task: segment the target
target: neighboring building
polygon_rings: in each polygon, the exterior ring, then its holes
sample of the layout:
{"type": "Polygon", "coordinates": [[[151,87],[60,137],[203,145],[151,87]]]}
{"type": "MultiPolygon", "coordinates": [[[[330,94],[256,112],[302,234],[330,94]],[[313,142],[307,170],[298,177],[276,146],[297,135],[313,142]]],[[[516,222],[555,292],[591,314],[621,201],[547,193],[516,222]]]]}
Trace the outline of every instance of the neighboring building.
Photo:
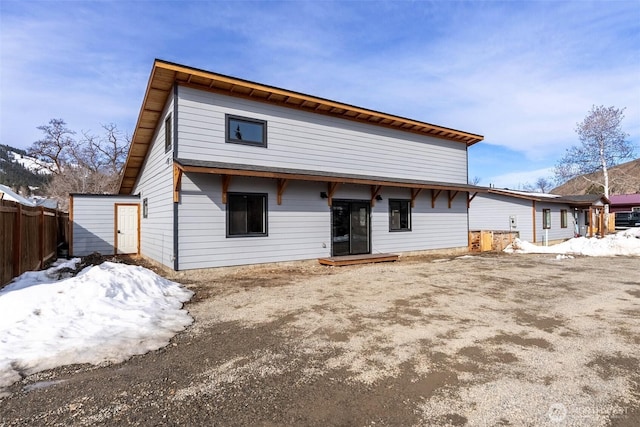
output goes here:
{"type": "Polygon", "coordinates": [[[7,186],[0,183],[0,200],[6,200],[16,202],[26,206],[32,207],[36,206],[36,203],[17,193],[7,186]]]}
{"type": "Polygon", "coordinates": [[[469,192],[485,191],[467,184],[467,147],[482,140],[481,136],[175,64],[156,60],[150,77],[120,187],[120,195],[136,195],[141,201],[139,253],[176,270],[319,258],[340,255],[467,248],[469,192]]]}
{"type": "Polygon", "coordinates": [[[518,232],[521,240],[525,240],[533,243],[552,243],[568,239],[578,235],[587,236],[599,233],[600,213],[604,214],[604,206],[610,202],[604,196],[596,195],[558,196],[558,195],[491,188],[487,192],[476,195],[471,201],[469,211],[469,230],[509,231],[518,232]]]}
{"type": "Polygon", "coordinates": [[[635,194],[611,195],[609,198],[611,203],[610,206],[610,212],[623,212],[640,211],[640,192],[635,194]]]}

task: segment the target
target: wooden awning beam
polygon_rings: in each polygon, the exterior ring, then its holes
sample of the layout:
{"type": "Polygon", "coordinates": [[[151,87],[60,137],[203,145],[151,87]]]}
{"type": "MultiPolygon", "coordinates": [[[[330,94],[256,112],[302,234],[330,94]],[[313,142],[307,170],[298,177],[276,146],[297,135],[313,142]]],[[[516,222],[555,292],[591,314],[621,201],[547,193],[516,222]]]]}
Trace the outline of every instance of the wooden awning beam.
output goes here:
{"type": "Polygon", "coordinates": [[[178,203],[180,199],[181,181],[183,172],[174,162],[173,171],[173,202],[178,203]]]}
{"type": "Polygon", "coordinates": [[[415,206],[415,201],[417,197],[423,190],[422,188],[418,188],[416,189],[411,189],[411,207],[414,208],[415,206]]]}
{"type": "Polygon", "coordinates": [[[455,198],[459,192],[460,191],[456,191],[448,190],[448,208],[450,209],[452,206],[452,202],[455,198]]]}
{"type": "Polygon", "coordinates": [[[470,208],[470,205],[472,201],[476,196],[479,193],[477,192],[476,192],[472,195],[469,193],[470,196],[467,201],[467,208],[470,208]]]}
{"type": "Polygon", "coordinates": [[[376,197],[379,195],[382,188],[382,186],[380,185],[372,185],[371,188],[371,207],[374,207],[376,202],[376,197]]]}
{"type": "Polygon", "coordinates": [[[435,202],[442,190],[438,190],[432,189],[431,192],[431,202],[432,208],[435,208],[435,202]]]}
{"type": "Polygon", "coordinates": [[[231,180],[231,176],[229,175],[222,175],[222,202],[223,204],[227,204],[228,197],[227,196],[228,190],[231,180]]]}
{"type": "Polygon", "coordinates": [[[288,184],[288,179],[279,178],[278,180],[277,178],[277,204],[280,205],[282,204],[282,196],[288,184]]]}
{"type": "Polygon", "coordinates": [[[329,182],[328,185],[328,189],[327,193],[328,197],[328,206],[332,207],[332,202],[333,196],[339,185],[339,183],[337,182],[329,182]]]}

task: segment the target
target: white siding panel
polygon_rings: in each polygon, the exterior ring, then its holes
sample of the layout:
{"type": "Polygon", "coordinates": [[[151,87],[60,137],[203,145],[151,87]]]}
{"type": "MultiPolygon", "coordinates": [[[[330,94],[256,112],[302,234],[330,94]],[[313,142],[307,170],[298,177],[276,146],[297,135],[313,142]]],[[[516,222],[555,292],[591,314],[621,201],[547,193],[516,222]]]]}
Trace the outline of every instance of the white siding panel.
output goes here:
{"type": "Polygon", "coordinates": [[[437,181],[465,184],[467,180],[466,148],[463,143],[448,141],[301,111],[180,87],[178,104],[179,136],[178,157],[182,158],[322,171],[437,181]],[[225,113],[265,120],[268,124],[268,148],[225,143],[225,113]]]}
{"type": "Polygon", "coordinates": [[[533,205],[531,200],[517,198],[494,194],[479,194],[470,202],[469,213],[469,230],[478,230],[505,231],[511,230],[510,225],[510,216],[515,216],[517,227],[512,231],[519,231],[520,239],[533,242],[533,205]]]}
{"type": "Polygon", "coordinates": [[[389,231],[389,199],[410,199],[410,189],[384,189],[381,193],[383,200],[377,202],[373,209],[372,228],[373,253],[382,252],[396,252],[413,251],[467,247],[468,243],[467,214],[466,201],[467,193],[460,193],[453,199],[451,208],[448,207],[448,191],[440,192],[433,209],[431,203],[431,190],[425,190],[418,195],[415,202],[415,207],[411,209],[411,231],[389,231]]]}
{"type": "MultiPolygon", "coordinates": [[[[173,238],[173,151],[165,152],[165,120],[169,114],[173,114],[173,97],[170,97],[153,139],[148,155],[142,168],[138,181],[134,187],[133,194],[139,194],[141,203],[144,198],[148,198],[148,218],[140,218],[141,235],[140,250],[141,254],[171,268],[174,268],[173,238]]],[[[172,147],[173,149],[177,141],[173,141],[172,147]]]]}
{"type": "MultiPolygon", "coordinates": [[[[328,190],[325,183],[290,182],[283,195],[282,205],[277,204],[276,181],[268,179],[232,178],[229,188],[230,192],[268,193],[268,236],[226,238],[226,208],[221,199],[221,180],[218,176],[186,173],[183,177],[178,219],[179,239],[179,269],[188,269],[319,258],[331,256],[331,212],[326,199],[320,199],[320,192],[328,190]]],[[[459,193],[449,209],[445,191],[438,197],[435,208],[431,208],[430,192],[419,195],[413,214],[413,231],[402,233],[389,231],[388,198],[410,198],[409,190],[389,189],[382,192],[383,199],[372,208],[372,252],[396,252],[467,247],[466,193],[459,193]]],[[[370,200],[370,186],[343,185],[338,187],[333,199],[370,200]]]]}
{"type": "Polygon", "coordinates": [[[469,211],[469,230],[486,230],[501,231],[510,230],[509,217],[516,215],[517,227],[513,230],[519,232],[520,239],[536,243],[543,242],[544,231],[543,226],[543,209],[551,208],[551,229],[547,231],[549,241],[573,238],[574,228],[574,222],[571,210],[568,205],[553,203],[535,202],[535,240],[534,232],[533,201],[525,199],[494,194],[478,194],[471,203],[469,211]],[[560,210],[567,209],[567,228],[561,228],[560,210]]]}
{"type": "Polygon", "coordinates": [[[85,256],[95,252],[105,255],[115,254],[115,203],[139,203],[139,198],[130,196],[75,195],[73,199],[72,248],[71,256],[85,256]]]}
{"type": "Polygon", "coordinates": [[[557,240],[569,239],[574,236],[575,228],[575,221],[573,217],[573,211],[568,205],[538,202],[536,204],[536,216],[537,242],[544,242],[545,236],[550,242],[557,240]],[[543,230],[543,209],[551,209],[551,228],[547,230],[543,230]],[[561,228],[561,210],[567,210],[567,228],[561,228]]]}
{"type": "Polygon", "coordinates": [[[179,270],[306,259],[330,256],[330,213],[327,201],[320,198],[320,191],[326,191],[326,185],[312,183],[290,182],[282,196],[282,205],[277,204],[276,180],[244,178],[232,178],[228,192],[268,193],[268,236],[242,237],[226,238],[226,206],[222,202],[220,177],[202,174],[184,174],[182,182],[182,188],[178,219],[179,239],[179,270]]]}

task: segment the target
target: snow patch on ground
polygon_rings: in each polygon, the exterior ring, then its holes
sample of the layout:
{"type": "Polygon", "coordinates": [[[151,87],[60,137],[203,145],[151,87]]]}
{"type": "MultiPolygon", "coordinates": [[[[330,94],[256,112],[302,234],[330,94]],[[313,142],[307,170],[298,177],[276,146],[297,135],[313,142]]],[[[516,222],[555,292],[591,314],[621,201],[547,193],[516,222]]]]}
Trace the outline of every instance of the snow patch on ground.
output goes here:
{"type": "Polygon", "coordinates": [[[76,258],[65,262],[58,262],[46,271],[26,272],[0,291],[0,384],[0,391],[25,376],[44,370],[70,364],[83,363],[99,364],[105,362],[119,362],[137,354],[142,354],[166,346],[174,335],[192,323],[193,319],[181,306],[194,294],[177,283],[169,281],[142,267],[109,262],[85,268],[76,277],[70,277],[81,259],[76,258]]]}
{"type": "Polygon", "coordinates": [[[603,256],[640,256],[640,227],[635,227],[614,234],[608,235],[603,238],[590,238],[582,237],[574,238],[560,244],[549,246],[539,246],[516,238],[513,243],[505,248],[503,252],[514,253],[531,253],[568,255],[603,256]]]}

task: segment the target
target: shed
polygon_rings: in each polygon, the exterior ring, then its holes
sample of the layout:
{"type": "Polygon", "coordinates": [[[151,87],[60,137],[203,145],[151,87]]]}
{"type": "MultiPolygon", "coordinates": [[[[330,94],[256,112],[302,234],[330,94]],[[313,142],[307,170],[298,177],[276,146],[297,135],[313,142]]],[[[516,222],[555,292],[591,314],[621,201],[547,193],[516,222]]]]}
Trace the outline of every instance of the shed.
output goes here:
{"type": "Polygon", "coordinates": [[[70,256],[83,256],[98,252],[103,255],[128,254],[139,254],[139,246],[140,200],[138,195],[107,195],[85,194],[71,194],[69,208],[71,228],[69,240],[70,244],[69,251],[70,256]]]}

